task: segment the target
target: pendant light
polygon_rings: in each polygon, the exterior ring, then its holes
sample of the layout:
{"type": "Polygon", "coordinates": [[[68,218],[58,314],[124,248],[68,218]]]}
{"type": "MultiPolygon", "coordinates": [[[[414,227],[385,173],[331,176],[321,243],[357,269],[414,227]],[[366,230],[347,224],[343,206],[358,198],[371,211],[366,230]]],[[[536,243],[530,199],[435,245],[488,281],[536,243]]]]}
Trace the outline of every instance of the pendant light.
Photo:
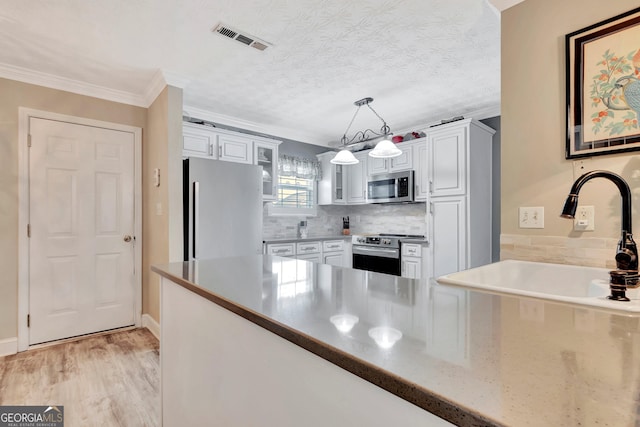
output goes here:
{"type": "Polygon", "coordinates": [[[330,162],[334,164],[348,165],[360,163],[353,154],[347,147],[352,144],[368,141],[377,137],[384,136],[385,138],[377,144],[373,150],[368,155],[375,158],[389,158],[396,157],[402,154],[402,151],[395,146],[388,138],[391,133],[389,127],[386,122],[369,104],[374,100],[370,96],[354,102],[357,108],[344,134],[341,139],[342,148],[330,162]],[[361,106],[366,106],[382,121],[383,125],[379,133],[369,129],[357,132],[351,139],[347,138],[347,134],[357,115],[361,106]]]}

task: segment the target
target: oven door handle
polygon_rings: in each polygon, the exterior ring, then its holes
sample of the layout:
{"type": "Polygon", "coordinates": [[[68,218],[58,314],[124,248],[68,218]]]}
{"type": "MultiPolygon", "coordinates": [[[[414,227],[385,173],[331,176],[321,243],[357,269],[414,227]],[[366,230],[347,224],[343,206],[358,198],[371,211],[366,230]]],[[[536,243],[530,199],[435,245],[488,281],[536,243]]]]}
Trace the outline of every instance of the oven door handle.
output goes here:
{"type": "Polygon", "coordinates": [[[352,253],[355,254],[368,255],[384,257],[391,258],[399,258],[399,249],[383,248],[373,248],[357,246],[352,246],[352,253]]]}

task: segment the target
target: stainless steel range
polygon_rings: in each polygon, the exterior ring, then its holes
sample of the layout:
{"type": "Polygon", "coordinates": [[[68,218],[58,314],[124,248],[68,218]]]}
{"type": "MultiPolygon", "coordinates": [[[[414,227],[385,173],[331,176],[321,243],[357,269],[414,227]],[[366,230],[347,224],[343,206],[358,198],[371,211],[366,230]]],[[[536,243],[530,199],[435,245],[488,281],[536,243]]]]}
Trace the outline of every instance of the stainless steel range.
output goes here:
{"type": "Polygon", "coordinates": [[[424,236],[412,235],[386,234],[381,234],[373,236],[360,236],[356,235],[352,236],[353,268],[401,276],[401,239],[406,238],[424,238],[424,236]]]}

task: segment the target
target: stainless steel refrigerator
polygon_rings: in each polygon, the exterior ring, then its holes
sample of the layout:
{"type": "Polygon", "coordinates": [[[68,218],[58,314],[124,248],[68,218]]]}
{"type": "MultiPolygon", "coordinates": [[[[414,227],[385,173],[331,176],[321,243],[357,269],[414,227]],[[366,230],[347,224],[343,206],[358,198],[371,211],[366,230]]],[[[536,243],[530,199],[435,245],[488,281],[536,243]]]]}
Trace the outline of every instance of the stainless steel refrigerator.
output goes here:
{"type": "Polygon", "coordinates": [[[188,158],[183,161],[184,205],[184,259],[188,260],[227,257],[262,253],[262,167],[200,158],[188,158]]]}

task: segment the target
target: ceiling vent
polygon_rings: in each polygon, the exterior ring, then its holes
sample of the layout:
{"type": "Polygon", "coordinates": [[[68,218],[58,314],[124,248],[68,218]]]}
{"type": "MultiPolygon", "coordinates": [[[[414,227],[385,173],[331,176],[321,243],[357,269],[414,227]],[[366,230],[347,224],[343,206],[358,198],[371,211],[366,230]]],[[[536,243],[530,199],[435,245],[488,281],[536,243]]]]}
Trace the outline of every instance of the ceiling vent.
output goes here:
{"type": "Polygon", "coordinates": [[[243,44],[254,48],[258,50],[263,51],[268,48],[272,46],[272,44],[265,41],[252,36],[245,32],[242,32],[226,25],[222,24],[218,24],[212,31],[230,39],[235,40],[243,44]]]}

